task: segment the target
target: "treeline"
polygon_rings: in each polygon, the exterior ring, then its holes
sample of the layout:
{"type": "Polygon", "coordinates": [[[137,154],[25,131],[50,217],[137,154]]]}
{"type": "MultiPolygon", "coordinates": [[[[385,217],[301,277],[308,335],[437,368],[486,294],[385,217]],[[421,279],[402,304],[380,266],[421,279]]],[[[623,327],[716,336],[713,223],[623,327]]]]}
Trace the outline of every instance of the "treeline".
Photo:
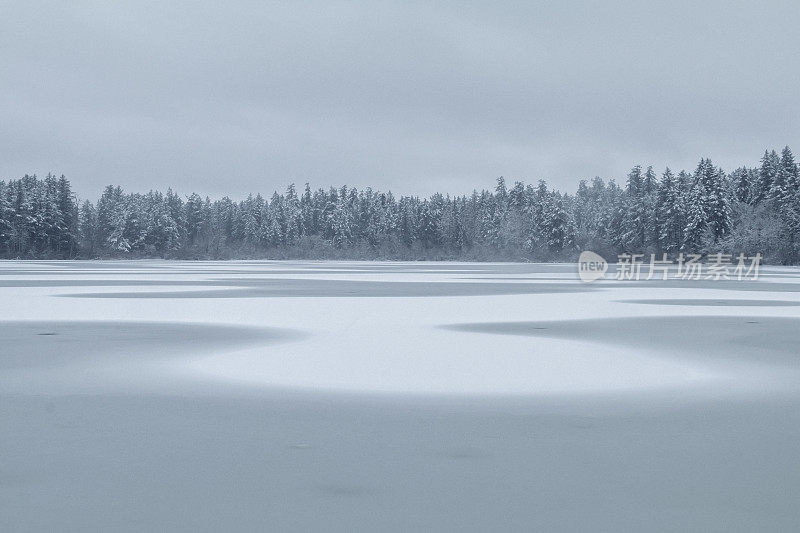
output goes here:
{"type": "Polygon", "coordinates": [[[780,154],[767,150],[757,168],[740,168],[728,174],[703,158],[693,172],[665,170],[659,177],[652,168],[634,167],[622,185],[598,178],[581,182],[573,195],[550,189],[543,180],[534,185],[517,182],[510,186],[500,177],[494,190],[453,197],[440,194],[422,198],[348,187],[297,191],[294,185],[268,199],[257,194],[237,203],[226,197],[213,201],[193,193],[185,198],[173,192],[125,193],[120,187],[108,186],[96,202],[78,201],[67,178],[26,176],[0,183],[0,257],[14,258],[162,257],[167,258],[320,258],[522,260],[573,260],[581,250],[591,249],[610,258],[622,252],[651,253],[762,253],[770,263],[797,263],[800,256],[800,191],[797,165],[788,146],[780,154]]]}

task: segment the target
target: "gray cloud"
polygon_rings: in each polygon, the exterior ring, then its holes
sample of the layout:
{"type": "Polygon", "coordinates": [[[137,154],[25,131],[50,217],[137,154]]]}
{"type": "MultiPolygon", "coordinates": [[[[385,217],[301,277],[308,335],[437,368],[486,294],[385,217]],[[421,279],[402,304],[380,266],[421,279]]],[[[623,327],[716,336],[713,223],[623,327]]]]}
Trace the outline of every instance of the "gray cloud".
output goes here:
{"type": "Polygon", "coordinates": [[[166,188],[239,197],[253,190],[269,193],[290,181],[325,186],[345,183],[426,195],[435,190],[462,193],[491,185],[495,177],[532,180],[542,178],[571,191],[580,177],[623,177],[633,163],[692,168],[700,156],[710,156],[727,168],[754,163],[763,148],[797,144],[800,83],[793,58],[800,46],[800,8],[796,3],[612,3],[602,2],[440,3],[230,2],[32,3],[0,1],[0,178],[51,170],[68,174],[83,196],[94,197],[105,183],[119,183],[130,189],[166,188]]]}

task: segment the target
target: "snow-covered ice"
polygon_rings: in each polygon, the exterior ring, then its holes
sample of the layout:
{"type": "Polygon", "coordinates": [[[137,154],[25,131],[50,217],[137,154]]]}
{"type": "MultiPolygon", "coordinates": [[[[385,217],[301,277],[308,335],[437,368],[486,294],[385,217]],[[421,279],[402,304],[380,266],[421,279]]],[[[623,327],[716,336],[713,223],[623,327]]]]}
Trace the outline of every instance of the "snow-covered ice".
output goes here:
{"type": "Polygon", "coordinates": [[[574,265],[336,262],[11,261],[0,263],[0,527],[5,530],[461,530],[792,530],[800,527],[795,501],[800,490],[800,365],[797,360],[800,319],[800,270],[766,267],[759,281],[614,282],[580,283],[574,265]]]}

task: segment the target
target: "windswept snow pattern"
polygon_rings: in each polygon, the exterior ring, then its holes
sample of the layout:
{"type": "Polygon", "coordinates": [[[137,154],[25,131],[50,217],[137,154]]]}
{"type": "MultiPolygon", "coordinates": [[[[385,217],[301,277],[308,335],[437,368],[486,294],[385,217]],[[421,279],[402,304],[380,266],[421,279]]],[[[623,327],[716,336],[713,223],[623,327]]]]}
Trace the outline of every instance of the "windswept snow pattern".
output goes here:
{"type": "Polygon", "coordinates": [[[203,531],[232,530],[477,530],[794,530],[799,529],[800,443],[800,270],[765,267],[759,281],[579,282],[575,265],[343,262],[12,261],[0,263],[0,524],[3,531],[168,530],[203,531]]]}

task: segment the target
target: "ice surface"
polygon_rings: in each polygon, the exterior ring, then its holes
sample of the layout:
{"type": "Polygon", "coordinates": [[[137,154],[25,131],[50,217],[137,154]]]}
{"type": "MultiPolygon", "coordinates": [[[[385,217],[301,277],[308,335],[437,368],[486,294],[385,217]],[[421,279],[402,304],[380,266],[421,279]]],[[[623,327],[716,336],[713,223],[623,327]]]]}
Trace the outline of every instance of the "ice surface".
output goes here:
{"type": "Polygon", "coordinates": [[[574,265],[327,262],[169,262],[165,261],[51,262],[0,262],[0,531],[171,530],[368,530],[667,530],[797,530],[800,524],[796,503],[800,482],[800,349],[800,271],[766,268],[759,282],[578,282],[574,265]]]}

